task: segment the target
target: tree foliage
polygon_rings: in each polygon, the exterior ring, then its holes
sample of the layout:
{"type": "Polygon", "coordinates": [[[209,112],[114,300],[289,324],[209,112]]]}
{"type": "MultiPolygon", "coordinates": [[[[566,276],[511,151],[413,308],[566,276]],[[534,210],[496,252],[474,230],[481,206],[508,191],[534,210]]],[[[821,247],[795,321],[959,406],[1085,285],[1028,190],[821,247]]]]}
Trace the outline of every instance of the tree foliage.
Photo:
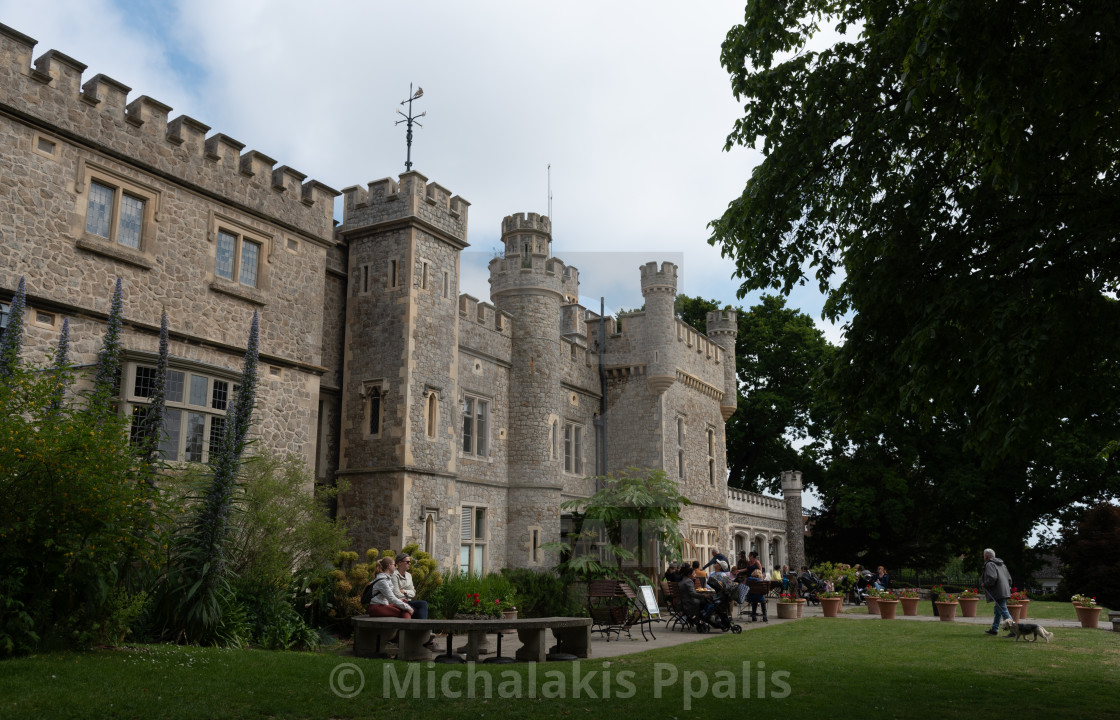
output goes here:
{"type": "MultiPolygon", "coordinates": [[[[780,472],[797,468],[803,472],[803,482],[816,484],[820,471],[817,456],[819,444],[827,434],[819,413],[818,375],[835,351],[808,315],[786,306],[784,298],[768,294],[748,310],[737,308],[738,332],[735,351],[739,395],[736,412],[726,422],[729,486],[757,492],[780,490],[780,472]]],[[[716,302],[680,295],[676,299],[676,316],[702,332],[705,328],[707,313],[720,309],[716,302]]]]}
{"type": "Polygon", "coordinates": [[[813,277],[827,295],[826,316],[851,318],[825,382],[836,431],[823,490],[832,525],[853,538],[883,533],[883,550],[913,539],[930,548],[980,544],[980,526],[1016,553],[1035,521],[1058,517],[1081,500],[1120,492],[1118,465],[1099,451],[1120,435],[1120,304],[1114,299],[1120,280],[1120,85],[1115,80],[1120,61],[1120,15],[1106,3],[1036,2],[801,0],[789,3],[749,2],[743,23],[729,31],[721,57],[745,110],[726,143],[759,146],[766,157],[722,217],[712,223],[712,242],[735,260],[743,292],[766,287],[788,291],[813,277]],[[837,43],[820,50],[809,41],[828,26],[843,34],[837,43]]]}
{"type": "Polygon", "coordinates": [[[1120,607],[1120,506],[1104,503],[1085,509],[1080,520],[1064,529],[1059,547],[1059,555],[1063,564],[1062,581],[1059,591],[1067,595],[1074,593],[1097,597],[1098,603],[1110,608],[1120,607]]]}
{"type": "Polygon", "coordinates": [[[965,438],[990,464],[1027,453],[1060,426],[1116,429],[1120,333],[1101,330],[1120,326],[1120,308],[1112,297],[1120,279],[1120,177],[1120,84],[1115,83],[1120,47],[1110,40],[1120,29],[1120,17],[1108,3],[1034,2],[947,0],[940,3],[803,0],[791,3],[749,3],[744,23],[730,30],[721,55],[736,95],[748,102],[727,144],[761,145],[765,156],[742,193],[712,225],[713,238],[736,262],[745,289],[771,287],[788,291],[811,271],[828,297],[826,313],[835,318],[854,310],[840,358],[840,387],[849,406],[911,411],[920,419],[942,412],[964,412],[965,438]],[[851,35],[825,50],[808,49],[809,38],[829,24],[851,35]]]}

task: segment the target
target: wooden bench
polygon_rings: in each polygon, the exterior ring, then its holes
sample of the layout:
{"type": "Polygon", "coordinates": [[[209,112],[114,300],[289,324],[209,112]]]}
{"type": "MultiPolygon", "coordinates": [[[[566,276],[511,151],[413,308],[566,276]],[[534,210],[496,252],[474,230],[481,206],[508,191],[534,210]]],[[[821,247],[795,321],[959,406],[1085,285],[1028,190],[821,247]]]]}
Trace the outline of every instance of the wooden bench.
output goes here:
{"type": "Polygon", "coordinates": [[[612,632],[618,638],[623,630],[630,638],[630,628],[637,624],[642,633],[643,639],[648,640],[646,636],[646,627],[653,638],[652,619],[646,615],[633,590],[627,582],[616,580],[595,580],[589,584],[587,597],[588,611],[592,621],[591,632],[601,632],[609,643],[612,632]]]}
{"type": "Polygon", "coordinates": [[[436,655],[424,645],[432,633],[446,633],[450,638],[457,635],[467,636],[467,661],[477,661],[487,634],[496,633],[502,630],[515,630],[522,645],[514,655],[519,661],[545,662],[547,653],[545,631],[551,629],[557,641],[556,651],[582,658],[590,657],[590,618],[558,617],[513,619],[487,618],[464,620],[426,620],[357,616],[351,618],[354,630],[354,654],[363,657],[371,657],[384,647],[394,632],[398,633],[398,659],[413,661],[432,661],[436,655]]]}

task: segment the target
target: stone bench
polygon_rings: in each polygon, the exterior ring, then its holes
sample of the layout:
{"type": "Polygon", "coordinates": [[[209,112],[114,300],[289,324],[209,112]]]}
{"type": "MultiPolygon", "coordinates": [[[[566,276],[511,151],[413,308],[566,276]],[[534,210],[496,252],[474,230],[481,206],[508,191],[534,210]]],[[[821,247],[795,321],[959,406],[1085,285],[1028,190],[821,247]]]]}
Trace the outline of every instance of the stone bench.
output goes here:
{"type": "Polygon", "coordinates": [[[545,634],[550,629],[557,640],[556,651],[582,658],[589,658],[591,618],[556,617],[515,619],[487,618],[464,620],[426,620],[357,616],[351,618],[354,630],[354,654],[361,657],[370,657],[385,647],[394,632],[398,633],[398,660],[425,661],[434,659],[434,653],[424,645],[432,633],[445,633],[450,637],[464,634],[467,638],[467,661],[477,661],[487,635],[504,630],[515,630],[522,645],[514,655],[518,661],[545,662],[547,653],[545,634]]]}
{"type": "Polygon", "coordinates": [[[1109,621],[1111,622],[1113,631],[1120,632],[1120,611],[1110,611],[1108,614],[1109,621]]]}

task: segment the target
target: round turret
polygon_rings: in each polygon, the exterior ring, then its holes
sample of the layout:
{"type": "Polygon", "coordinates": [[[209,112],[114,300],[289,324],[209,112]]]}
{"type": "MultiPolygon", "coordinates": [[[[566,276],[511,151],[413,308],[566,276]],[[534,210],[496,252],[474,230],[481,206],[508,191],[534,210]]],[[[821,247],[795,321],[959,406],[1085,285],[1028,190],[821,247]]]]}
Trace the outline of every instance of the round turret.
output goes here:
{"type": "Polygon", "coordinates": [[[722,350],[721,360],[724,371],[724,381],[723,396],[721,400],[721,413],[725,422],[736,411],[738,396],[735,345],[738,330],[737,319],[737,312],[732,310],[707,312],[706,323],[706,333],[722,350]]]}
{"type": "Polygon", "coordinates": [[[672,351],[675,335],[675,322],[674,305],[677,283],[677,265],[665,261],[659,270],[656,262],[650,262],[640,267],[642,292],[645,302],[645,316],[648,327],[646,340],[650,344],[647,348],[648,365],[647,384],[657,395],[665,392],[677,380],[672,351]]]}

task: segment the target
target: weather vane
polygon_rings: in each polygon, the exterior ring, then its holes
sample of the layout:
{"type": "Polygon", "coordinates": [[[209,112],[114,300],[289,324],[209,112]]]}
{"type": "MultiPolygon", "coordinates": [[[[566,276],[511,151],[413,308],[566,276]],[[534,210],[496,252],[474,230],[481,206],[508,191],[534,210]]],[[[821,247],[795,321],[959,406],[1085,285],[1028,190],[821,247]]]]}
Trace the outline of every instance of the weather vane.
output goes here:
{"type": "Polygon", "coordinates": [[[416,115],[412,115],[412,102],[423,96],[423,89],[418,87],[414,94],[412,90],[412,85],[410,82],[410,95],[408,99],[400,103],[400,105],[408,104],[408,113],[406,114],[398,108],[397,113],[403,116],[404,119],[396,121],[394,125],[398,125],[403,122],[407,122],[406,129],[407,127],[406,139],[407,143],[406,172],[411,170],[411,147],[413,135],[412,128],[414,124],[422,128],[423,126],[415,120],[426,115],[426,111],[416,115]]]}

